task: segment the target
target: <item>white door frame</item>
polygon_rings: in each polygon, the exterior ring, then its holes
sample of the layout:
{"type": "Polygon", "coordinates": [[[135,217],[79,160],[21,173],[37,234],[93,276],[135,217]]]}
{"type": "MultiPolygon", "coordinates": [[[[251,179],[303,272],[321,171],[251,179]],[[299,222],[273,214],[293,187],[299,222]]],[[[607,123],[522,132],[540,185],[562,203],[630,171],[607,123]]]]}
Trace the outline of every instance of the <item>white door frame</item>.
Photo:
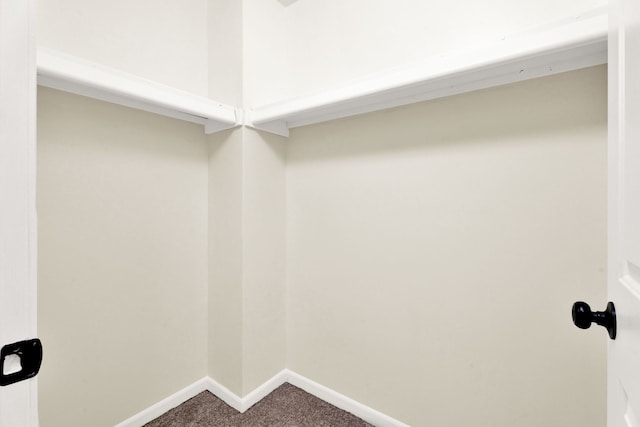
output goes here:
{"type": "Polygon", "coordinates": [[[640,427],[640,369],[638,357],[640,353],[640,280],[637,269],[640,264],[640,171],[640,128],[637,115],[640,110],[640,87],[637,83],[637,74],[640,69],[640,57],[638,31],[640,27],[640,3],[636,0],[611,0],[609,7],[610,20],[609,33],[609,123],[608,160],[609,196],[608,215],[609,219],[608,240],[608,298],[616,305],[618,335],[615,341],[609,341],[608,353],[607,427],[640,427]]]}
{"type": "MultiPolygon", "coordinates": [[[[36,94],[35,0],[0,0],[0,346],[36,337],[37,321],[37,231],[35,199],[36,195],[36,94]]],[[[38,427],[37,396],[37,380],[35,378],[0,388],[0,427],[38,427]]]]}

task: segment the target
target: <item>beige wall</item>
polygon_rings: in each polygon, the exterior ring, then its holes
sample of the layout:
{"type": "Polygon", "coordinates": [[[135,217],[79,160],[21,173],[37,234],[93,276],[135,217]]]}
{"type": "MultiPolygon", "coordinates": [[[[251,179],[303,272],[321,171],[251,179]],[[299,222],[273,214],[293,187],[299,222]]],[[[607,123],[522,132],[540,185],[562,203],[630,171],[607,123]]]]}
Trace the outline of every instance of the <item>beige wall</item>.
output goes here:
{"type": "Polygon", "coordinates": [[[418,0],[374,1],[366,0],[303,0],[293,1],[271,0],[124,0],[47,0],[38,2],[38,45],[63,52],[223,102],[239,105],[243,99],[246,107],[255,107],[345,84],[364,75],[402,66],[464,49],[479,43],[492,43],[514,34],[554,22],[572,20],[584,15],[593,8],[606,6],[607,0],[547,0],[508,2],[497,0],[458,2],[429,2],[418,0]]]}
{"type": "Polygon", "coordinates": [[[212,377],[239,396],[245,396],[286,367],[285,230],[285,139],[247,129],[237,129],[210,136],[209,209],[209,272],[209,372],[212,377]]]}
{"type": "Polygon", "coordinates": [[[209,256],[209,308],[208,363],[209,375],[237,395],[242,395],[243,361],[242,357],[243,345],[243,246],[243,133],[241,128],[210,135],[209,140],[209,256]]]}
{"type": "Polygon", "coordinates": [[[561,22],[570,22],[589,14],[592,9],[607,6],[607,0],[547,0],[507,2],[502,0],[464,1],[434,1],[412,0],[379,1],[363,0],[245,0],[245,63],[249,71],[245,71],[245,86],[250,89],[250,96],[245,96],[246,107],[255,107],[351,84],[367,75],[449,56],[453,53],[467,51],[474,46],[493,45],[514,35],[561,22]]]}
{"type": "Polygon", "coordinates": [[[245,167],[244,210],[244,289],[243,301],[245,312],[244,316],[243,357],[245,368],[245,374],[243,378],[243,395],[249,393],[286,367],[286,273],[285,268],[286,258],[285,243],[286,239],[285,190],[285,151],[287,142],[285,138],[244,128],[245,167]]]}
{"type": "Polygon", "coordinates": [[[208,92],[208,0],[138,0],[134,1],[122,0],[99,1],[91,0],[48,0],[38,2],[37,14],[38,18],[38,45],[60,51],[184,90],[205,96],[208,92]]]}
{"type": "MultiPolygon", "coordinates": [[[[289,141],[243,128],[205,137],[201,127],[45,89],[40,89],[38,196],[40,227],[39,327],[47,352],[40,382],[42,426],[113,425],[208,374],[242,397],[285,366],[411,425],[533,426],[537,424],[599,426],[604,423],[604,334],[579,332],[569,322],[570,303],[581,298],[604,307],[605,227],[605,69],[601,67],[294,130],[289,141]]],[[[183,0],[102,3],[73,0],[49,0],[39,6],[39,44],[231,104],[252,107],[338,85],[366,74],[399,66],[565,18],[605,4],[604,0],[541,1],[509,7],[498,1],[468,5],[464,13],[449,4],[401,0],[402,5],[369,1],[183,0]]]]}
{"type": "Polygon", "coordinates": [[[112,426],[208,374],[241,397],[286,367],[411,425],[476,426],[603,425],[605,410],[605,331],[581,332],[570,324],[569,307],[578,298],[605,307],[606,68],[599,67],[293,130],[289,140],[241,128],[206,137],[201,127],[48,89],[39,89],[38,198],[39,228],[39,330],[47,351],[39,383],[42,426],[112,426]]]}
{"type": "Polygon", "coordinates": [[[37,205],[39,221],[39,333],[45,347],[45,356],[39,382],[40,418],[42,427],[112,426],[207,375],[207,178],[208,170],[206,141],[202,127],[40,87],[38,105],[38,160],[37,205]]]}
{"type": "Polygon", "coordinates": [[[243,85],[243,29],[243,0],[208,0],[208,20],[207,24],[208,38],[208,71],[209,97],[223,103],[235,106],[242,105],[243,85]]]}
{"type": "Polygon", "coordinates": [[[605,424],[606,335],[604,330],[577,331],[569,315],[572,302],[583,298],[601,308],[605,307],[606,227],[606,67],[599,67],[293,130],[287,149],[288,368],[413,426],[571,426],[600,427],[605,424]]]}

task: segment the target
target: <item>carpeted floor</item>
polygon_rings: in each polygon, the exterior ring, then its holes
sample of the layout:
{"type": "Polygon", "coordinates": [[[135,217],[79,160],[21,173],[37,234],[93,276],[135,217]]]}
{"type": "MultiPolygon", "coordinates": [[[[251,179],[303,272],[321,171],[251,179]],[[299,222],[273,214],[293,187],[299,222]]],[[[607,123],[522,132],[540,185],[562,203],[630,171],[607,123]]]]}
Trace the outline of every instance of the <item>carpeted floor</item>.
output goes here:
{"type": "Polygon", "coordinates": [[[208,391],[200,394],[145,425],[145,427],[352,427],[372,427],[371,425],[349,413],[339,409],[319,399],[292,385],[285,383],[259,402],[242,414],[229,406],[208,391]]]}

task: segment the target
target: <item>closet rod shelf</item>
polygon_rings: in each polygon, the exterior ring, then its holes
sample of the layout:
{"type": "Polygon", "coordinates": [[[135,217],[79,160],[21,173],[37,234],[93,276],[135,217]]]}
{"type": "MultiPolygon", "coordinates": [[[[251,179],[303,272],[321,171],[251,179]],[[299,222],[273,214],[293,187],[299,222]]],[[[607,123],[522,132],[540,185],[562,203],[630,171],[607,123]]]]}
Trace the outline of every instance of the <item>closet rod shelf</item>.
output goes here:
{"type": "Polygon", "coordinates": [[[606,8],[600,8],[578,17],[535,31],[503,39],[491,45],[446,56],[436,57],[421,63],[369,76],[347,85],[313,95],[276,103],[251,109],[245,113],[245,125],[287,137],[291,128],[317,123],[443,97],[606,63],[607,56],[608,17],[606,8]]]}
{"type": "Polygon", "coordinates": [[[37,59],[38,85],[44,86],[146,111],[178,119],[203,125],[206,133],[212,133],[235,127],[240,125],[236,108],[187,92],[98,64],[45,48],[38,48],[37,59]]]}

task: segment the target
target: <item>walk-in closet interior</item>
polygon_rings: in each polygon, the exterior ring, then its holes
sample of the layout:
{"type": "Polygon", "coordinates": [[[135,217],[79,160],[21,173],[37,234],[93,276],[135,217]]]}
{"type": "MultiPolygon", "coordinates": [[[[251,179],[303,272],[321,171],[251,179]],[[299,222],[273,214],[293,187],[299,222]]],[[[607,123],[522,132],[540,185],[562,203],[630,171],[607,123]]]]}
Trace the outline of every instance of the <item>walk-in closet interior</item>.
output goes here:
{"type": "Polygon", "coordinates": [[[39,377],[39,410],[41,427],[135,426],[207,388],[241,411],[285,380],[301,386],[379,426],[508,427],[566,426],[603,427],[606,416],[606,341],[602,334],[577,331],[570,320],[571,303],[580,299],[606,304],[607,134],[606,2],[602,0],[441,1],[407,0],[39,0],[37,14],[38,51],[37,188],[38,236],[38,333],[47,350],[39,377]]]}

